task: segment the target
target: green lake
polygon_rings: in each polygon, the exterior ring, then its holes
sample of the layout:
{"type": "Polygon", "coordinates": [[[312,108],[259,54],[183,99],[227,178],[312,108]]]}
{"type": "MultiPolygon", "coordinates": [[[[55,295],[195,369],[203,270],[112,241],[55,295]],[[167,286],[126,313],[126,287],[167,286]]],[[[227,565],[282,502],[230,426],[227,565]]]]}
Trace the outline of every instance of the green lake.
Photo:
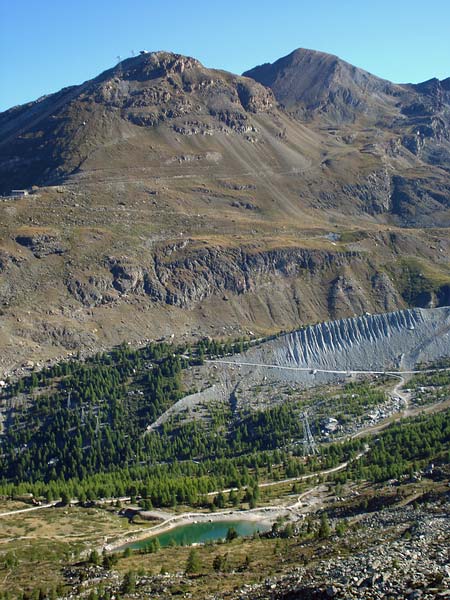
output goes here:
{"type": "Polygon", "coordinates": [[[229,528],[234,528],[239,536],[250,536],[257,532],[264,532],[270,530],[271,527],[269,523],[265,522],[238,520],[231,521],[222,521],[194,523],[176,527],[166,532],[140,540],[125,546],[134,549],[142,549],[154,539],[158,539],[161,547],[166,547],[173,544],[180,545],[189,545],[225,539],[229,528]]]}

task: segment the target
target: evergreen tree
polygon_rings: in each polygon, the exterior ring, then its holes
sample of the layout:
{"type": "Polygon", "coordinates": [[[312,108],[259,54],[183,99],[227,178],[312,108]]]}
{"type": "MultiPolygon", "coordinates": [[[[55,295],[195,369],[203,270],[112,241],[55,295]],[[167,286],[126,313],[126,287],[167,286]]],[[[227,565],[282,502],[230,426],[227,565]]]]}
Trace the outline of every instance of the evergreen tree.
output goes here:
{"type": "Polygon", "coordinates": [[[187,560],[185,570],[186,574],[191,575],[199,573],[201,568],[201,564],[199,556],[197,550],[193,548],[190,552],[187,560]]]}
{"type": "Polygon", "coordinates": [[[99,565],[100,563],[100,557],[97,551],[97,550],[94,549],[90,554],[88,559],[89,563],[93,564],[94,565],[99,565]]]}
{"type": "Polygon", "coordinates": [[[319,529],[318,532],[318,536],[320,539],[324,539],[329,537],[330,535],[330,527],[327,514],[326,512],[323,512],[321,516],[319,529]]]}
{"type": "Polygon", "coordinates": [[[221,572],[227,571],[228,554],[222,555],[217,554],[214,558],[213,561],[213,569],[217,572],[223,571],[221,572]]]}
{"type": "Polygon", "coordinates": [[[226,541],[229,542],[230,542],[238,537],[239,535],[235,528],[234,527],[230,527],[227,532],[226,537],[226,541]]]}
{"type": "Polygon", "coordinates": [[[122,584],[122,592],[125,593],[131,593],[135,592],[136,586],[136,576],[134,572],[130,571],[125,574],[122,584]]]}

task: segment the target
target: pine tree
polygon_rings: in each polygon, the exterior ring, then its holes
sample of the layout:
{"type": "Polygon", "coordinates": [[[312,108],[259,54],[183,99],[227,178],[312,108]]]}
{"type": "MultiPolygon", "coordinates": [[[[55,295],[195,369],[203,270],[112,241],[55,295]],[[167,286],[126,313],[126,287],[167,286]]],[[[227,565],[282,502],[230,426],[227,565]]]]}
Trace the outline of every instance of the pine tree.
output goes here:
{"type": "Polygon", "coordinates": [[[238,537],[239,534],[238,533],[234,527],[230,527],[227,532],[226,539],[227,542],[230,542],[238,537]]]}
{"type": "Polygon", "coordinates": [[[320,525],[318,533],[318,537],[321,539],[324,539],[330,536],[330,527],[327,514],[325,511],[321,516],[320,525]]]}
{"type": "Polygon", "coordinates": [[[100,563],[100,557],[97,551],[97,550],[94,549],[90,554],[89,559],[89,563],[93,564],[94,565],[99,565],[100,563]]]}
{"type": "Polygon", "coordinates": [[[130,571],[125,574],[122,584],[122,589],[123,593],[132,593],[135,591],[136,585],[136,577],[134,571],[130,571]]]}
{"type": "Polygon", "coordinates": [[[187,575],[197,574],[201,568],[201,564],[199,556],[197,550],[191,548],[187,561],[185,571],[187,575]]]}

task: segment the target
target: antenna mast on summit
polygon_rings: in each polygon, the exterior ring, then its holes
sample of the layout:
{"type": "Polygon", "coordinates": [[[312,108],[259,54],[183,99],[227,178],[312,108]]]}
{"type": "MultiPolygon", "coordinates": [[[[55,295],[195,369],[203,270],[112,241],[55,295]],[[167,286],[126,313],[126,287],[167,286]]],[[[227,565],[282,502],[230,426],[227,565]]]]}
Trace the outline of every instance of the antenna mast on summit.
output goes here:
{"type": "Polygon", "coordinates": [[[304,455],[314,455],[319,453],[317,445],[312,434],[309,422],[307,411],[302,412],[302,420],[304,432],[304,438],[303,445],[304,443],[303,451],[304,455]]]}
{"type": "Polygon", "coordinates": [[[118,72],[119,78],[122,74],[122,67],[121,63],[122,59],[120,55],[118,55],[116,56],[117,62],[118,72]]]}

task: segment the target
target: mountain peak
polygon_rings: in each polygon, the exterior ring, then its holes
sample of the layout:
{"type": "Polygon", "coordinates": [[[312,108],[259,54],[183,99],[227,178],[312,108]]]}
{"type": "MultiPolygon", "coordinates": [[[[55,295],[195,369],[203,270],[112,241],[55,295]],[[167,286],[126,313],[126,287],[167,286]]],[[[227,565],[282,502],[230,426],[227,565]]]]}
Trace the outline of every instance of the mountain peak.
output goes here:
{"type": "Polygon", "coordinates": [[[319,112],[329,120],[336,123],[354,120],[359,112],[366,112],[369,103],[371,111],[380,98],[384,105],[387,97],[398,95],[398,86],[375,76],[346,62],[333,54],[300,48],[272,63],[264,64],[244,73],[245,76],[250,77],[272,89],[277,100],[292,112],[311,118],[319,112]]]}
{"type": "Polygon", "coordinates": [[[143,51],[137,56],[126,59],[118,63],[112,70],[108,70],[106,73],[112,73],[123,78],[136,78],[136,75],[141,74],[141,78],[152,79],[175,73],[181,74],[190,69],[197,68],[203,68],[203,66],[197,59],[179,54],[166,51],[159,51],[149,52],[143,51]]]}
{"type": "Polygon", "coordinates": [[[273,63],[265,63],[243,73],[244,76],[255,78],[265,85],[272,87],[279,78],[285,77],[289,69],[299,67],[303,67],[314,62],[315,67],[326,64],[329,67],[334,65],[340,60],[337,56],[314,50],[302,48],[298,48],[289,54],[277,60],[273,63]]]}
{"type": "Polygon", "coordinates": [[[272,92],[255,81],[228,72],[205,68],[196,58],[164,51],[144,53],[124,60],[90,80],[47,97],[42,102],[34,103],[0,114],[0,190],[6,192],[17,187],[46,184],[88,168],[93,163],[98,164],[111,163],[111,158],[105,159],[106,148],[132,145],[132,139],[139,139],[137,145],[141,149],[143,136],[150,146],[156,128],[162,127],[170,138],[181,135],[221,136],[230,133],[243,136],[257,130],[251,121],[252,115],[268,112],[277,105],[272,92]]]}

